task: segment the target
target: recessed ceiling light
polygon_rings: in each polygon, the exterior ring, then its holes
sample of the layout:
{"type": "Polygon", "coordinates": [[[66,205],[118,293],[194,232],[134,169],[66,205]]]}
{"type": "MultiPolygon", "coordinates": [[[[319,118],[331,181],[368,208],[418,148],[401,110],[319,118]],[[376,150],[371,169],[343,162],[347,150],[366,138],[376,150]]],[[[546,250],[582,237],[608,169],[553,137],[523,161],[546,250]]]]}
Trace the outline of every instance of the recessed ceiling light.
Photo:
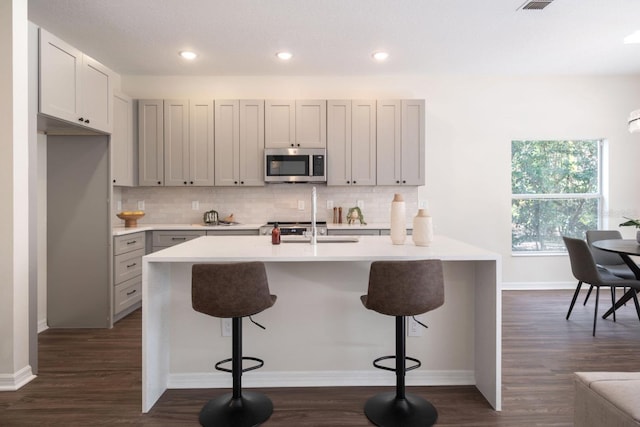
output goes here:
{"type": "Polygon", "coordinates": [[[373,58],[378,61],[385,61],[387,58],[388,60],[389,55],[387,52],[381,51],[377,51],[379,52],[374,52],[372,55],[373,58]]]}
{"type": "Polygon", "coordinates": [[[639,30],[629,35],[624,38],[624,42],[625,44],[629,44],[640,43],[640,30],[639,30]]]}
{"type": "Polygon", "coordinates": [[[190,51],[182,51],[178,53],[181,57],[188,60],[192,60],[196,58],[197,56],[198,55],[194,52],[190,51]]]}
{"type": "Polygon", "coordinates": [[[275,55],[280,59],[285,61],[291,59],[293,55],[289,52],[283,51],[281,52],[279,52],[275,55]]]}

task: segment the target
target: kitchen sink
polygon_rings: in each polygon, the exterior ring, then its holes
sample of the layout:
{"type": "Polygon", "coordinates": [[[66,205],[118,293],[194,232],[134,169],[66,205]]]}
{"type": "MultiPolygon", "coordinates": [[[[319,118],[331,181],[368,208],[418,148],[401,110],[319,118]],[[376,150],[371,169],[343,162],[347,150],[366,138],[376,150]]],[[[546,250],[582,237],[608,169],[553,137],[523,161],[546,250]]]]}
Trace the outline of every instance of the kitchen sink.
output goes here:
{"type": "MultiPolygon", "coordinates": [[[[354,243],[359,241],[359,236],[347,236],[337,235],[335,236],[317,236],[317,243],[354,243]]],[[[310,243],[310,236],[288,235],[286,236],[281,236],[281,243],[310,243]]]]}

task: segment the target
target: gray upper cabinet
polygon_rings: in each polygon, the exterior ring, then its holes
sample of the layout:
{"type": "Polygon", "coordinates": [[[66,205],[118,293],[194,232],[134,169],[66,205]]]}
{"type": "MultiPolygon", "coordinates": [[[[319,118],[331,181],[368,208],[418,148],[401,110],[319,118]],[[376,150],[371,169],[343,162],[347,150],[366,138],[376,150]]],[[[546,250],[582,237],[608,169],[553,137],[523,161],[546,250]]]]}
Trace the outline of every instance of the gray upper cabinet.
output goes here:
{"type": "Polygon", "coordinates": [[[214,128],[213,101],[181,100],[140,100],[138,105],[139,137],[139,185],[159,186],[214,186],[214,128]]]}
{"type": "Polygon", "coordinates": [[[112,156],[112,180],[114,185],[121,186],[132,186],[136,185],[137,177],[136,169],[137,163],[136,151],[134,142],[133,127],[134,118],[133,113],[133,100],[129,97],[120,93],[115,93],[113,103],[114,118],[110,144],[112,156]]]}
{"type": "Polygon", "coordinates": [[[215,186],[264,186],[264,168],[263,161],[265,130],[265,123],[264,100],[215,100],[215,186]]]}
{"type": "Polygon", "coordinates": [[[376,102],[372,100],[328,100],[327,105],[327,134],[328,172],[327,185],[356,185],[369,186],[376,185],[376,102]]]}
{"type": "Polygon", "coordinates": [[[266,100],[265,105],[265,148],[326,148],[326,100],[266,100]]]}
{"type": "Polygon", "coordinates": [[[267,100],[265,103],[265,148],[286,148],[295,147],[295,100],[267,100]]]}
{"type": "Polygon", "coordinates": [[[378,100],[377,105],[377,185],[425,185],[425,119],[424,100],[378,100]]]}
{"type": "Polygon", "coordinates": [[[71,123],[82,128],[97,130],[107,134],[112,132],[112,88],[113,72],[106,67],[82,52],[41,28],[40,33],[39,91],[39,112],[45,115],[71,123]]]}
{"type": "Polygon", "coordinates": [[[326,148],[326,100],[295,100],[295,122],[296,146],[306,148],[326,148]]]}
{"type": "Polygon", "coordinates": [[[139,186],[162,186],[164,183],[164,137],[163,100],[138,100],[138,130],[139,186]]]}

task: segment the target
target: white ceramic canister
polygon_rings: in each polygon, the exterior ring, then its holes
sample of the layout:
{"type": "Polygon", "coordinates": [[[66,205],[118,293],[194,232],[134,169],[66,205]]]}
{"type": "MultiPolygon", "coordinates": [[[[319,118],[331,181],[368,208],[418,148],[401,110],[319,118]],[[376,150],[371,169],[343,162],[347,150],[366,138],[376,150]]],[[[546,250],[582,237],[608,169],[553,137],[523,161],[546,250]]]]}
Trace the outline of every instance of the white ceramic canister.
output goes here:
{"type": "Polygon", "coordinates": [[[391,207],[390,230],[390,235],[392,243],[396,245],[400,245],[404,244],[406,237],[406,209],[404,200],[402,195],[396,193],[392,202],[391,207]]]}
{"type": "Polygon", "coordinates": [[[429,246],[433,239],[433,230],[432,217],[428,213],[426,209],[419,209],[417,214],[413,219],[413,227],[412,238],[415,245],[420,246],[429,246]]]}

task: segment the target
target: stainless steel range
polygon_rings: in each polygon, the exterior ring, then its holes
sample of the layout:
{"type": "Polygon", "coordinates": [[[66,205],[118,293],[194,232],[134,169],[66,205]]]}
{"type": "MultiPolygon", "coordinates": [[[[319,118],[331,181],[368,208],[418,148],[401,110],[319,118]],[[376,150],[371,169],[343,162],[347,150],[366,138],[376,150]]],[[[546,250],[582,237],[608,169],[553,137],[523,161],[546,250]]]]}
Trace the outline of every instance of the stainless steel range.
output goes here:
{"type": "MultiPolygon", "coordinates": [[[[281,235],[309,235],[311,228],[311,222],[275,221],[269,221],[268,223],[260,227],[260,235],[270,235],[274,225],[277,222],[281,231],[281,235]]],[[[325,221],[317,221],[316,226],[318,235],[327,235],[327,225],[325,221]]]]}

